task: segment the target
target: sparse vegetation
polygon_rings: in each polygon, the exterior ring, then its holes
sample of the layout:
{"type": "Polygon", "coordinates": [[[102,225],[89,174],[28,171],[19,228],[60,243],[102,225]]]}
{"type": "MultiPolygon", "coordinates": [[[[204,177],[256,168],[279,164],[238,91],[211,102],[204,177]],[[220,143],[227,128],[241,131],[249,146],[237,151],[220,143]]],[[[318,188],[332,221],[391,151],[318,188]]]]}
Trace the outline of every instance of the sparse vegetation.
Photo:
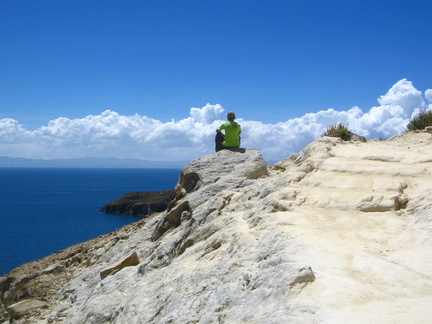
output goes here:
{"type": "Polygon", "coordinates": [[[407,126],[407,130],[421,130],[428,126],[432,126],[432,111],[423,111],[418,115],[410,120],[407,126]]]}
{"type": "Polygon", "coordinates": [[[346,141],[350,140],[353,134],[349,129],[349,128],[342,123],[338,123],[334,125],[331,125],[325,130],[321,136],[339,137],[340,138],[345,141],[346,141]]]}

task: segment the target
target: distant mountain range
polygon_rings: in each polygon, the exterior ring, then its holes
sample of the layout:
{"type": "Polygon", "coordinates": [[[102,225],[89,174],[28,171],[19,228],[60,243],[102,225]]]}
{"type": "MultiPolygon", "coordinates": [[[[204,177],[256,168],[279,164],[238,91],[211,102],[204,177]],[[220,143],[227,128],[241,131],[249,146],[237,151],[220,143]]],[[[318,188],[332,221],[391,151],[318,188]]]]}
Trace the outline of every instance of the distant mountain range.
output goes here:
{"type": "Polygon", "coordinates": [[[14,167],[18,168],[22,167],[39,168],[183,168],[190,161],[152,161],[136,159],[105,158],[85,158],[63,159],[41,160],[43,159],[14,158],[6,157],[0,157],[0,167],[14,167]]]}

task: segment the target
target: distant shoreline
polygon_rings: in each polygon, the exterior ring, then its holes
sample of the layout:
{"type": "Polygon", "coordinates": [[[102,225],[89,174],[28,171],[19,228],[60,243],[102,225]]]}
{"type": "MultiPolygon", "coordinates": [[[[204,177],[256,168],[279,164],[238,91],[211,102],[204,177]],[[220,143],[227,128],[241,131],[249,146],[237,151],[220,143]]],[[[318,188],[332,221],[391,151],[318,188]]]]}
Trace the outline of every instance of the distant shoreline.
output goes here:
{"type": "Polygon", "coordinates": [[[167,168],[180,169],[190,162],[188,161],[154,161],[135,159],[105,158],[87,158],[65,159],[56,159],[48,160],[36,159],[20,158],[0,157],[0,168],[147,168],[167,168]]]}

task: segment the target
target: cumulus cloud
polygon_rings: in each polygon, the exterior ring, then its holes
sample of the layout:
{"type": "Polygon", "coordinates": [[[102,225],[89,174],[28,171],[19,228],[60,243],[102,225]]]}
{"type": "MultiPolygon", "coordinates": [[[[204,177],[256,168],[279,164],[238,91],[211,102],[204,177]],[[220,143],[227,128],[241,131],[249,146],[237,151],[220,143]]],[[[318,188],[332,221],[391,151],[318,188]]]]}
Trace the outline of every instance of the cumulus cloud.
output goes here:
{"type": "Polygon", "coordinates": [[[429,109],[432,109],[432,89],[429,89],[425,91],[425,96],[427,100],[429,103],[429,109]]]}
{"type": "Polygon", "coordinates": [[[24,135],[29,134],[19,122],[13,119],[7,118],[3,118],[5,119],[0,119],[0,143],[14,143],[22,141],[24,137],[24,135]]]}
{"type": "MultiPolygon", "coordinates": [[[[201,108],[191,108],[189,117],[177,121],[163,122],[149,117],[136,114],[132,116],[121,116],[116,111],[107,110],[98,115],[90,115],[83,118],[71,119],[60,117],[33,131],[26,130],[18,121],[8,118],[0,120],[0,156],[39,158],[47,159],[58,158],[103,157],[136,158],[149,160],[188,161],[213,152],[215,130],[225,119],[225,109],[220,105],[208,104],[201,108]]],[[[243,129],[242,147],[254,147],[260,149],[268,161],[278,161],[296,153],[319,136],[330,125],[340,122],[344,123],[355,133],[371,139],[386,138],[403,133],[410,118],[420,111],[432,107],[425,102],[432,102],[432,89],[426,90],[424,95],[413,86],[412,82],[402,79],[390,88],[388,92],[378,98],[379,105],[371,108],[364,113],[360,107],[353,107],[345,111],[330,109],[324,110],[274,124],[267,124],[257,121],[239,119],[243,129]]]]}
{"type": "Polygon", "coordinates": [[[218,105],[212,105],[208,103],[207,105],[202,108],[191,108],[190,110],[190,114],[193,119],[197,122],[205,124],[209,124],[216,120],[221,119],[223,118],[223,114],[224,110],[221,105],[217,104],[218,105]]]}
{"type": "Polygon", "coordinates": [[[421,92],[414,87],[411,81],[408,81],[407,79],[403,79],[398,82],[383,96],[378,99],[378,102],[383,106],[402,107],[405,113],[410,117],[414,114],[418,113],[419,109],[424,109],[426,105],[421,92]]]}

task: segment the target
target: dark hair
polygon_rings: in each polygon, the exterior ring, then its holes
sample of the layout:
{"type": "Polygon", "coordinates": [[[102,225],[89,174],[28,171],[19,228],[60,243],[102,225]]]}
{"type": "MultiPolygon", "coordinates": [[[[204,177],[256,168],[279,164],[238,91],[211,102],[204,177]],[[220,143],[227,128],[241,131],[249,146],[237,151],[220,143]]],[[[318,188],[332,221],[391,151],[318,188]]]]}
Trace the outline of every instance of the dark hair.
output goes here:
{"type": "Polygon", "coordinates": [[[231,111],[227,113],[227,119],[230,121],[234,121],[236,117],[234,112],[231,111]]]}

